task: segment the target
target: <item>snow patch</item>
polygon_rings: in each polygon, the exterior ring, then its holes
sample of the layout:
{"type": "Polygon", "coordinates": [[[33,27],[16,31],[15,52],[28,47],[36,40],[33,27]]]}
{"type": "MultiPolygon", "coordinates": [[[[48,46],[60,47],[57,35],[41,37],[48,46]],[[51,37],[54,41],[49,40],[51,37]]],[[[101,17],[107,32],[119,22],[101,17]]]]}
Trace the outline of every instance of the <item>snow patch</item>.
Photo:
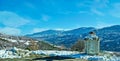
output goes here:
{"type": "Polygon", "coordinates": [[[23,44],[29,45],[30,41],[28,41],[23,44]]]}
{"type": "Polygon", "coordinates": [[[63,51],[51,50],[38,50],[36,51],[32,51],[32,53],[39,54],[47,55],[52,56],[58,56],[65,55],[78,54],[80,52],[72,51],[63,51]]]}
{"type": "Polygon", "coordinates": [[[29,56],[30,52],[27,50],[25,50],[19,49],[15,47],[13,48],[12,48],[8,50],[0,50],[0,58],[21,58],[27,56],[29,56]]]}

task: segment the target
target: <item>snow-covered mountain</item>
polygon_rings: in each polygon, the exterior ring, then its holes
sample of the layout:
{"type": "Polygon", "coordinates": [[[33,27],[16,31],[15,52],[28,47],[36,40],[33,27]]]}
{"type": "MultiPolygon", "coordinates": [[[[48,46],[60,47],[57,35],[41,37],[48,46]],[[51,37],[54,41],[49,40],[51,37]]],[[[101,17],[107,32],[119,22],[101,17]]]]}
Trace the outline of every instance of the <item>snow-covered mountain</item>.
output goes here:
{"type": "Polygon", "coordinates": [[[80,28],[67,31],[62,31],[50,30],[37,33],[32,34],[30,35],[26,35],[26,36],[34,38],[38,40],[42,40],[41,39],[53,44],[59,45],[63,45],[67,47],[71,47],[78,39],[82,39],[89,33],[87,32],[94,31],[95,31],[100,38],[101,40],[101,48],[102,50],[115,51],[120,51],[120,25],[113,25],[115,26],[105,27],[100,29],[96,29],[92,27],[84,27],[80,28]]]}

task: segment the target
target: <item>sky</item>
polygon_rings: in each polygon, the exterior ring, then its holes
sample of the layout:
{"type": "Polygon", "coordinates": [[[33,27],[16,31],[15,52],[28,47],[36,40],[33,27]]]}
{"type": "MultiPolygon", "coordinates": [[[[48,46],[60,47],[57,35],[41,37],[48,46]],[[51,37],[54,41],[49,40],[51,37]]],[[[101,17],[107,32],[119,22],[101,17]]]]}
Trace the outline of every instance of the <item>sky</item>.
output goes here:
{"type": "Polygon", "coordinates": [[[100,28],[115,25],[120,25],[120,0],[0,0],[0,32],[3,33],[14,35],[20,35],[31,34],[37,32],[39,32],[50,29],[59,30],[68,30],[77,28],[82,27],[91,27],[100,28]]]}

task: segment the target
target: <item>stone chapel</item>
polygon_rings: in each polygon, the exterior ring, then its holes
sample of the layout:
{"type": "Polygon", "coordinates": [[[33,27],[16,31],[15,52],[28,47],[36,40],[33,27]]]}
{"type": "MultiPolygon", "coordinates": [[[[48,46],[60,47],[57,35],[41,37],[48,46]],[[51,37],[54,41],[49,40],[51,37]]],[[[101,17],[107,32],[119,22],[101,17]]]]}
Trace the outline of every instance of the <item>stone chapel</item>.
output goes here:
{"type": "Polygon", "coordinates": [[[99,54],[100,48],[100,41],[98,37],[99,36],[96,36],[95,32],[89,32],[89,34],[86,38],[85,36],[85,52],[86,54],[95,55],[99,54]]]}

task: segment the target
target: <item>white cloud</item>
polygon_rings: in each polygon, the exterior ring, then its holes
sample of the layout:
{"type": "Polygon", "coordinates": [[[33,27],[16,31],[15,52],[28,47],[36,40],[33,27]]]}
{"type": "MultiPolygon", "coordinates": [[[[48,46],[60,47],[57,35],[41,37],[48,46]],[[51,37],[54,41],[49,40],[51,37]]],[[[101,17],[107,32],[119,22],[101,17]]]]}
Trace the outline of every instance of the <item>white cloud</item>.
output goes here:
{"type": "Polygon", "coordinates": [[[98,9],[103,9],[108,8],[108,6],[109,0],[89,0],[81,2],[80,3],[76,5],[80,8],[87,8],[87,10],[88,12],[83,11],[83,12],[80,11],[79,13],[94,14],[101,16],[106,16],[104,15],[106,14],[98,9]]]}
{"type": "Polygon", "coordinates": [[[120,18],[120,10],[119,6],[120,8],[120,3],[115,3],[114,5],[113,3],[113,8],[109,11],[110,15],[114,17],[120,18]]]}
{"type": "Polygon", "coordinates": [[[91,11],[92,13],[102,16],[106,15],[100,11],[96,9],[92,8],[91,11]]]}
{"type": "Polygon", "coordinates": [[[5,28],[0,28],[0,32],[3,33],[11,35],[20,35],[21,34],[21,30],[16,28],[4,27],[5,28]]]}
{"type": "Polygon", "coordinates": [[[42,15],[41,18],[41,20],[46,21],[50,20],[50,16],[46,15],[42,15]]]}
{"type": "Polygon", "coordinates": [[[7,11],[0,11],[0,22],[6,26],[9,27],[19,27],[26,24],[30,22],[30,21],[22,17],[21,17],[15,13],[7,11]]]}
{"type": "Polygon", "coordinates": [[[108,7],[109,1],[110,0],[94,0],[95,7],[98,8],[103,8],[108,7]]]}
{"type": "Polygon", "coordinates": [[[77,7],[87,7],[88,9],[91,8],[104,8],[108,7],[109,0],[85,0],[76,4],[77,7]]]}

